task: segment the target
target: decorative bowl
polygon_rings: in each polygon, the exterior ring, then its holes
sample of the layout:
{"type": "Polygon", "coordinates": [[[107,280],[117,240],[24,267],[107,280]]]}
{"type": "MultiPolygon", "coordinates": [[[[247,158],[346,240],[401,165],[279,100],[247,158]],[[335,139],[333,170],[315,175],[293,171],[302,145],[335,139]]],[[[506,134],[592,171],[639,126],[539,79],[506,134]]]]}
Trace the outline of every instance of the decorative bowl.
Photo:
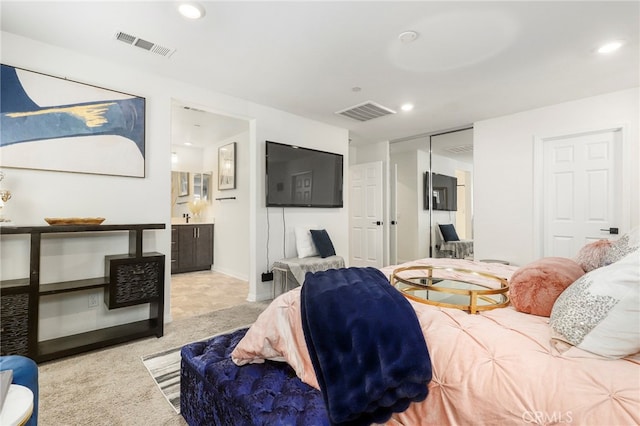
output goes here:
{"type": "Polygon", "coordinates": [[[49,225],[99,225],[106,219],[102,217],[88,217],[84,218],[74,217],[69,218],[43,218],[49,225]]]}

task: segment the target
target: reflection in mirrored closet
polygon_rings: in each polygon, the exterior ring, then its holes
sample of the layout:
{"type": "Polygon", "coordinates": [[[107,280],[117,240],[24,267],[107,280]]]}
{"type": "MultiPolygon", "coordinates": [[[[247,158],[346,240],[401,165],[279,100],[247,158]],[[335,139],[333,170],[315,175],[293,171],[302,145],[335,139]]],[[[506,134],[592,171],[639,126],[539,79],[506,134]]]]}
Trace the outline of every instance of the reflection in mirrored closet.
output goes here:
{"type": "Polygon", "coordinates": [[[472,257],[471,251],[465,254],[461,248],[457,252],[449,246],[443,244],[439,225],[451,225],[456,231],[460,240],[473,240],[472,210],[473,180],[473,129],[469,127],[449,132],[416,136],[390,142],[390,219],[389,246],[390,262],[394,264],[427,257],[472,257]]]}
{"type": "Polygon", "coordinates": [[[474,249],[473,240],[473,128],[467,128],[430,136],[430,163],[429,172],[425,171],[424,193],[425,209],[429,211],[430,219],[430,257],[473,258],[474,249]],[[431,203],[428,203],[427,194],[430,194],[431,203]]]}

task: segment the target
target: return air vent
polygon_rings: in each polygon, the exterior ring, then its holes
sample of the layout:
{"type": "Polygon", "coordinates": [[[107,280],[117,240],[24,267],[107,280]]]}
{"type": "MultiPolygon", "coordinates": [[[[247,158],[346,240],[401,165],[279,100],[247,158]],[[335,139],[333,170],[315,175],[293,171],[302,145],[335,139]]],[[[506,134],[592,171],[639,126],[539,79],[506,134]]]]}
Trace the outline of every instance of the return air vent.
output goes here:
{"type": "Polygon", "coordinates": [[[391,114],[395,114],[396,112],[372,101],[369,101],[359,104],[337,112],[335,113],[362,122],[391,114]]]}
{"type": "Polygon", "coordinates": [[[473,152],[473,145],[463,145],[461,146],[451,147],[445,150],[447,151],[454,154],[463,154],[473,152]]]}
{"type": "Polygon", "coordinates": [[[117,31],[115,35],[115,39],[122,42],[165,57],[170,57],[175,51],[175,49],[170,48],[159,45],[147,40],[138,37],[130,34],[125,33],[121,31],[117,31]]]}

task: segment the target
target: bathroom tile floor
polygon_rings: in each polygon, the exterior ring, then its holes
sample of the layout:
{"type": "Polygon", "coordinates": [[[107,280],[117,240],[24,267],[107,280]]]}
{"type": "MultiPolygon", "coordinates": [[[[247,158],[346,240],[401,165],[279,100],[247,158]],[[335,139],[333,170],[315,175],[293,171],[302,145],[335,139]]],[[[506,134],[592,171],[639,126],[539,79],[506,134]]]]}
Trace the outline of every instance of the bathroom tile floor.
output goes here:
{"type": "Polygon", "coordinates": [[[249,289],[248,282],[214,271],[199,271],[171,275],[171,313],[173,320],[185,318],[246,303],[249,289]]]}

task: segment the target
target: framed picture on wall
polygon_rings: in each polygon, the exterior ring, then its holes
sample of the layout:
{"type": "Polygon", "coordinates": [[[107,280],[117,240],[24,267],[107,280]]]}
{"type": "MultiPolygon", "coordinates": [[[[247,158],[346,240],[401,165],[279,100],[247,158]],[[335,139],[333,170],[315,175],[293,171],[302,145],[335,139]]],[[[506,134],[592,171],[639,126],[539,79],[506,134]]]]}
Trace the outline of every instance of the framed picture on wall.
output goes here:
{"type": "Polygon", "coordinates": [[[0,88],[2,95],[0,137],[0,156],[5,167],[136,177],[145,177],[145,102],[144,98],[2,64],[0,70],[0,88]]]}
{"type": "Polygon", "coordinates": [[[236,160],[235,162],[236,154],[236,142],[233,142],[218,148],[218,189],[221,190],[235,189],[236,185],[235,174],[236,160]]]}

